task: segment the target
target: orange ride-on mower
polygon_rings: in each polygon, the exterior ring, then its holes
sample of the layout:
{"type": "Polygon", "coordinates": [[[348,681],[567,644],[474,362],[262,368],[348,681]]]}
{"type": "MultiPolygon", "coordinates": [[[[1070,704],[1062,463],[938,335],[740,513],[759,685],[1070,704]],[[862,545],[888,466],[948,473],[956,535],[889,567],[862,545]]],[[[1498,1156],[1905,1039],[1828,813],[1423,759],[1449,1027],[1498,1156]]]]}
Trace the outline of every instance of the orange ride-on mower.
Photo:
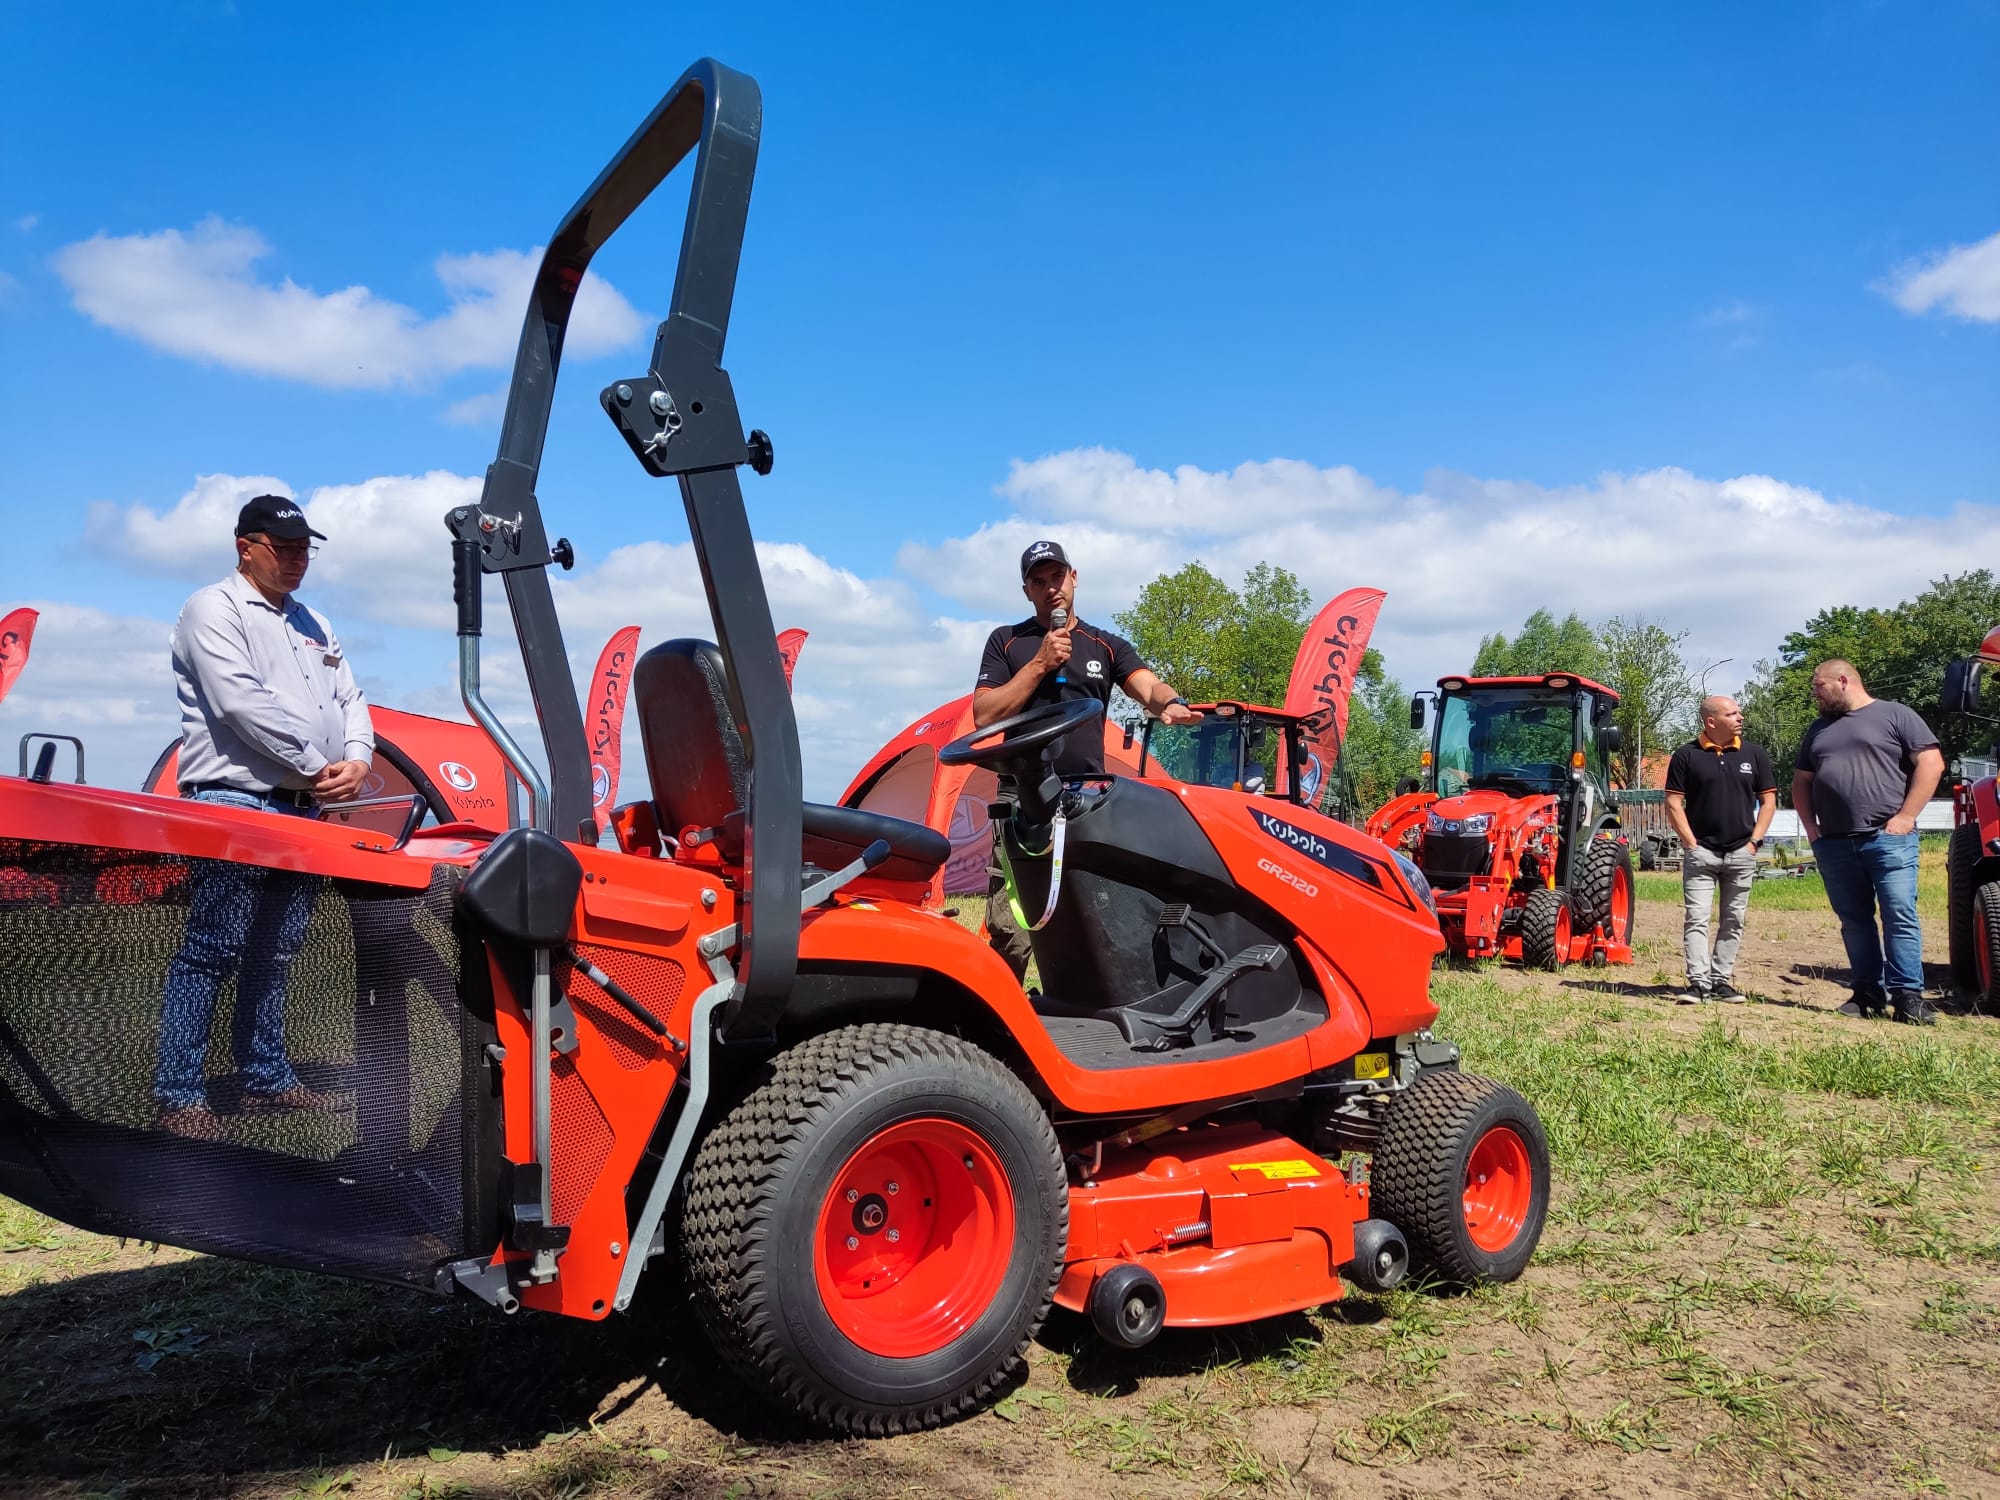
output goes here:
{"type": "MultiPolygon", "coordinates": [[[[1948,955],[1954,984],[1987,1014],[2000,1014],[2000,782],[1989,776],[1957,782],[1953,789],[1954,825],[1947,854],[1948,955]]],[[[1946,711],[1982,717],[1981,679],[1988,669],[2000,665],[2000,626],[1987,633],[1977,654],[1949,664],[1941,704],[1946,711]]]]}
{"type": "MultiPolygon", "coordinates": [[[[1619,748],[1620,732],[1609,720],[1619,695],[1574,674],[1535,677],[1441,678],[1435,697],[1432,745],[1426,757],[1431,786],[1387,802],[1366,824],[1368,833],[1413,858],[1434,890],[1441,928],[1454,957],[1509,957],[1550,970],[1571,962],[1629,963],[1634,904],[1632,862],[1609,789],[1609,755],[1619,748]]],[[[1426,693],[1411,704],[1411,727],[1422,728],[1426,693]]]]}
{"type": "Polygon", "coordinates": [[[596,1321],[628,1307],[647,1268],[677,1267],[714,1347],[749,1386],[825,1429],[869,1435],[924,1428],[976,1408],[1009,1380],[1053,1302],[1086,1314],[1114,1344],[1141,1346],[1163,1327],[1241,1323],[1396,1284],[1411,1263],[1458,1284],[1515,1278],[1537,1246],[1550,1191],[1546,1140],[1534,1110],[1512,1090],[1462,1071],[1426,990],[1440,938],[1433,914],[1380,845],[1311,812],[1221,789],[1105,779],[1064,785],[1046,767],[1078,704],[1024,716],[947,747],[1001,775],[1003,832],[1047,991],[1031,997],[974,934],[917,904],[950,848],[937,831],[880,814],[802,802],[798,735],[737,473],[770,467],[769,441],[743,430],[722,356],[759,138],[761,98],[751,79],[706,61],[684,76],[553,233],[531,294],[498,452],[479,502],[450,512],[463,700],[531,793],[531,821],[498,831],[463,822],[392,835],[145,794],[0,777],[0,864],[56,876],[114,854],[160,877],[148,903],[104,903],[72,881],[61,904],[0,912],[0,1191],[78,1226],[267,1263],[389,1282],[596,1321]],[[535,491],[567,317],[592,255],[690,152],[694,177],[673,297],[648,369],[598,399],[646,471],[678,482],[717,638],[655,646],[633,673],[651,795],[616,811],[617,848],[597,846],[585,733],[546,571],[571,550],[547,536],[535,491]],[[494,573],[506,586],[546,755],[526,755],[479,690],[483,583],[494,573]],[[234,985],[192,1004],[185,971],[235,903],[289,903],[305,892],[307,922],[248,922],[234,985]],[[305,1086],[295,1098],[253,1094],[238,1046],[254,1016],[305,1086]],[[161,1054],[191,1041],[203,1107],[168,1109],[156,1085],[161,1054]]]}

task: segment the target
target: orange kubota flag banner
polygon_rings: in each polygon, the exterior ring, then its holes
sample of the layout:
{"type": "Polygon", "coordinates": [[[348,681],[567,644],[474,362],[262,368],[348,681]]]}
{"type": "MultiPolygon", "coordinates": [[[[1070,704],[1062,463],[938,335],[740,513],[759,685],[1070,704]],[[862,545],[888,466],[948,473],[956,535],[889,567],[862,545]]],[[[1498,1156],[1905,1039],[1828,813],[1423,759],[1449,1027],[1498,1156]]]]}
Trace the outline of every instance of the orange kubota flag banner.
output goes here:
{"type": "Polygon", "coordinates": [[[808,635],[806,629],[792,628],[779,633],[776,640],[788,688],[791,686],[797,660],[808,635]]]}
{"type": "Polygon", "coordinates": [[[615,801],[622,760],[622,727],[640,627],[636,625],[622,628],[605,644],[594,672],[586,722],[591,762],[593,810],[602,828],[615,801]]]}
{"type": "Polygon", "coordinates": [[[1309,800],[1317,804],[1345,736],[1352,687],[1386,594],[1381,589],[1359,588],[1347,590],[1327,604],[1309,625],[1293,666],[1284,707],[1288,713],[1313,717],[1304,734],[1306,757],[1300,783],[1309,800]]]}
{"type": "Polygon", "coordinates": [[[21,606],[0,619],[0,699],[4,699],[26,663],[38,615],[36,610],[21,606]]]}

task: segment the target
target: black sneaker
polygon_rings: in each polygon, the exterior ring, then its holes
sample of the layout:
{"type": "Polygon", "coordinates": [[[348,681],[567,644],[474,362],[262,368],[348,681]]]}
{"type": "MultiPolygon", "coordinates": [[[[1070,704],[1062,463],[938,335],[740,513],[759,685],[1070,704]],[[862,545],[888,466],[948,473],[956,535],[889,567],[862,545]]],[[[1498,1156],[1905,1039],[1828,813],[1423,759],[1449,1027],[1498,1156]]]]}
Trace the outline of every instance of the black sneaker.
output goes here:
{"type": "Polygon", "coordinates": [[[1881,997],[1865,995],[1859,992],[1854,992],[1849,1000],[1838,1008],[1838,1013],[1852,1018],[1881,1017],[1886,1013],[1886,1001],[1881,997]]]}
{"type": "Polygon", "coordinates": [[[1692,983],[1674,996],[1676,1003],[1682,1005],[1695,1005],[1708,1003],[1714,998],[1710,986],[1706,983],[1692,983]]]}
{"type": "Polygon", "coordinates": [[[1711,1002],[1729,1004],[1745,1004],[1747,998],[1730,980],[1725,979],[1715,981],[1709,986],[1708,996],[1711,1002]]]}
{"type": "Polygon", "coordinates": [[[1916,1025],[1935,1025],[1937,1018],[1937,1013],[1921,990],[1898,990],[1891,993],[1894,1020],[1900,1023],[1916,1025]]]}

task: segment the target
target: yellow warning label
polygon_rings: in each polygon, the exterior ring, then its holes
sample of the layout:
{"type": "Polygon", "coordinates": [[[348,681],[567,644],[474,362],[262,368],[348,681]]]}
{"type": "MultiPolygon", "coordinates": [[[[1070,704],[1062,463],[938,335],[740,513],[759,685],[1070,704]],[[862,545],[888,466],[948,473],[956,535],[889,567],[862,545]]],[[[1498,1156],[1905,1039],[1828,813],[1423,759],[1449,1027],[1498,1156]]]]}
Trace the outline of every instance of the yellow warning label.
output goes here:
{"type": "Polygon", "coordinates": [[[1390,1072],[1389,1058],[1387,1053],[1371,1053],[1358,1054],[1354,1060],[1354,1076],[1358,1079],[1376,1079],[1388,1077],[1390,1072]]]}
{"type": "Polygon", "coordinates": [[[1261,1173],[1267,1180],[1280,1180],[1300,1178],[1313,1178],[1321,1175],[1319,1169],[1306,1160],[1285,1160],[1280,1161],[1237,1163],[1229,1163],[1229,1170],[1237,1172],[1254,1171],[1261,1173]]]}

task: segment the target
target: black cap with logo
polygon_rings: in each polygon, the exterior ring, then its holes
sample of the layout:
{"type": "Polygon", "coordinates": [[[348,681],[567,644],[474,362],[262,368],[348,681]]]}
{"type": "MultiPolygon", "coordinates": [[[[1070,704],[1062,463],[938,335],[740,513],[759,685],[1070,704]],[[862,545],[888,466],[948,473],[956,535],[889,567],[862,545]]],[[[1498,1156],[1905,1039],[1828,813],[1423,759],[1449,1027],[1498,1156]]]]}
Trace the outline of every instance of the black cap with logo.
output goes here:
{"type": "Polygon", "coordinates": [[[310,528],[296,501],[290,497],[266,494],[255,497],[241,508],[234,535],[239,538],[261,534],[277,539],[293,540],[310,537],[327,540],[324,534],[310,528]]]}
{"type": "Polygon", "coordinates": [[[1061,564],[1067,569],[1070,565],[1063,548],[1053,541],[1041,540],[1033,543],[1023,553],[1021,559],[1021,575],[1024,582],[1035,566],[1044,562],[1053,561],[1061,564]]]}

